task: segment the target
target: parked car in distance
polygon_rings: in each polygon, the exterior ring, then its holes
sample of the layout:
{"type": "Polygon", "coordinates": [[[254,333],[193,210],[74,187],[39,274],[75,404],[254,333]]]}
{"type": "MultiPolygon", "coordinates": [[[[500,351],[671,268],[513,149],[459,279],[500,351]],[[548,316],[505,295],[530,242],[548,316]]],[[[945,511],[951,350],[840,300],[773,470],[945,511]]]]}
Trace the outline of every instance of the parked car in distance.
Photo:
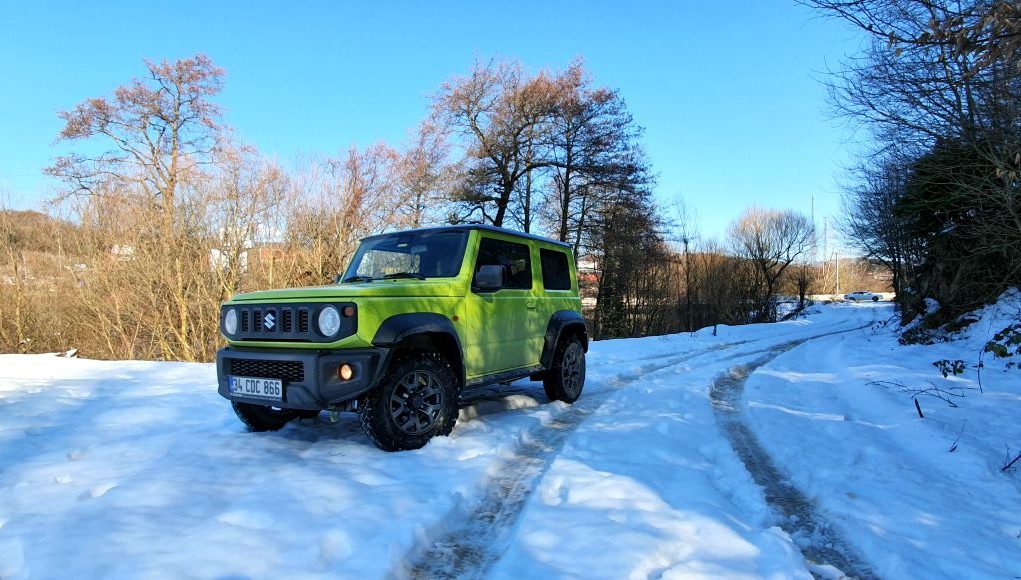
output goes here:
{"type": "Polygon", "coordinates": [[[866,291],[855,291],[845,295],[845,299],[849,301],[869,301],[878,302],[882,296],[878,294],[866,291]]]}

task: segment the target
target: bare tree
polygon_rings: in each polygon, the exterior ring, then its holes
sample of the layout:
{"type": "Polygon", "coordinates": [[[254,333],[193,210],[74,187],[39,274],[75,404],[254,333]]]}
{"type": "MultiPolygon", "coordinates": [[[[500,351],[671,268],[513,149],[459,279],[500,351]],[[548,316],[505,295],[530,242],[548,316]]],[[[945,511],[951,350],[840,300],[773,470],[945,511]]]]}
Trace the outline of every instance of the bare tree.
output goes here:
{"type": "Polygon", "coordinates": [[[745,211],[730,227],[730,236],[736,253],[749,261],[754,267],[758,290],[756,300],[757,319],[761,321],[775,320],[775,298],[786,271],[795,261],[810,249],[815,228],[806,216],[792,211],[767,210],[753,207],[745,211]]]}
{"type": "Polygon", "coordinates": [[[695,209],[686,202],[683,197],[677,195],[672,204],[674,212],[673,233],[673,241],[680,245],[682,254],[683,276],[683,289],[685,308],[686,328],[689,332],[695,330],[694,313],[693,308],[694,280],[691,259],[691,250],[699,235],[695,209]]]}
{"type": "MultiPolygon", "coordinates": [[[[544,73],[528,78],[519,63],[506,61],[483,64],[477,62],[468,76],[457,78],[443,85],[434,102],[434,115],[463,138],[468,178],[457,195],[469,211],[461,219],[470,220],[478,212],[482,220],[500,226],[504,224],[516,192],[520,192],[523,179],[551,164],[545,144],[539,140],[544,133],[539,129],[550,117],[553,105],[553,90],[551,81],[544,73]]],[[[530,207],[527,201],[522,207],[530,207]]]]}
{"type": "Polygon", "coordinates": [[[295,197],[287,227],[287,243],[300,255],[303,262],[295,282],[307,284],[322,284],[331,281],[341,272],[354,251],[359,239],[367,235],[400,226],[403,218],[392,210],[399,203],[393,168],[398,156],[396,152],[380,142],[363,151],[352,147],[341,157],[316,160],[305,167],[295,183],[302,195],[295,197]]]}
{"type": "Polygon", "coordinates": [[[112,98],[103,97],[88,99],[69,111],[59,113],[65,123],[60,139],[74,141],[97,139],[108,149],[98,154],[81,153],[58,157],[47,173],[62,179],[68,184],[67,193],[97,194],[104,183],[114,182],[136,186],[150,198],[161,200],[165,224],[172,224],[174,203],[179,189],[204,163],[208,163],[219,133],[222,129],[219,106],[210,100],[221,91],[224,73],[206,56],[200,55],[172,62],[145,62],[149,75],[144,79],[135,79],[114,91],[112,98]]]}
{"type": "Polygon", "coordinates": [[[589,228],[590,250],[597,258],[601,272],[597,294],[595,318],[596,331],[601,336],[637,336],[647,334],[662,326],[661,322],[669,310],[674,283],[668,249],[663,239],[661,218],[652,198],[653,180],[644,157],[636,157],[631,165],[634,170],[612,188],[600,191],[600,204],[593,209],[589,228]]]}
{"type": "Polygon", "coordinates": [[[995,298],[1002,290],[1021,281],[1021,204],[1017,204],[1021,170],[1021,11],[1013,3],[976,0],[812,0],[806,3],[855,25],[871,37],[862,55],[848,60],[831,76],[832,100],[838,113],[868,130],[877,149],[862,164],[858,182],[848,194],[852,217],[846,229],[855,244],[891,268],[901,306],[921,306],[923,297],[932,297],[944,304],[943,314],[949,316],[995,298]]]}
{"type": "Polygon", "coordinates": [[[448,160],[449,146],[442,128],[429,119],[420,124],[409,143],[397,156],[394,164],[397,211],[401,216],[403,225],[410,227],[418,227],[442,221],[446,218],[441,209],[450,200],[450,193],[456,170],[448,160]]]}
{"type": "Polygon", "coordinates": [[[555,107],[548,126],[552,148],[554,172],[551,191],[552,235],[560,240],[572,243],[577,254],[582,246],[591,215],[598,209],[600,192],[613,186],[634,171],[635,146],[643,131],[633,120],[623,99],[617,91],[602,87],[595,87],[581,60],[577,60],[555,78],[556,92],[555,107]]]}
{"type": "Polygon", "coordinates": [[[752,314],[747,307],[755,293],[753,270],[745,260],[732,256],[724,244],[712,239],[700,241],[690,256],[692,271],[693,304],[699,306],[699,315],[692,327],[719,324],[744,324],[750,322],[752,314]]]}
{"type": "Polygon", "coordinates": [[[866,258],[880,264],[891,272],[893,289],[898,294],[914,280],[914,267],[922,261],[921,241],[910,235],[908,223],[910,218],[897,210],[898,203],[905,194],[909,177],[909,161],[896,156],[868,160],[856,170],[855,184],[845,191],[843,198],[845,220],[842,225],[844,235],[866,258]]]}
{"type": "Polygon", "coordinates": [[[805,259],[800,259],[794,265],[791,270],[790,279],[798,297],[798,302],[797,311],[803,310],[807,304],[807,295],[811,292],[819,277],[819,268],[805,259]]]}
{"type": "Polygon", "coordinates": [[[287,176],[279,166],[260,157],[253,147],[224,143],[218,149],[216,158],[217,174],[205,183],[204,195],[207,230],[214,234],[218,243],[211,248],[211,267],[220,284],[219,300],[224,301],[240,290],[252,261],[250,253],[258,247],[282,241],[286,225],[281,212],[290,188],[287,176]]]}

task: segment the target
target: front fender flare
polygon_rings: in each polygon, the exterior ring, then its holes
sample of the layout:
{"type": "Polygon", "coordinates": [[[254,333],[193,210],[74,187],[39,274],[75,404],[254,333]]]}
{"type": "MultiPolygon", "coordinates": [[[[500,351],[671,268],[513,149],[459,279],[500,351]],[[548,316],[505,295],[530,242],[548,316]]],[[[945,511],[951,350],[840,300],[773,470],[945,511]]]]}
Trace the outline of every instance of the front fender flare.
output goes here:
{"type": "Polygon", "coordinates": [[[434,336],[439,335],[450,338],[456,346],[456,361],[451,361],[454,365],[456,371],[459,371],[462,382],[465,376],[463,347],[456,329],[450,319],[442,314],[434,313],[405,313],[392,316],[386,319],[377,330],[372,340],[373,346],[393,349],[401,343],[418,335],[434,336]]]}

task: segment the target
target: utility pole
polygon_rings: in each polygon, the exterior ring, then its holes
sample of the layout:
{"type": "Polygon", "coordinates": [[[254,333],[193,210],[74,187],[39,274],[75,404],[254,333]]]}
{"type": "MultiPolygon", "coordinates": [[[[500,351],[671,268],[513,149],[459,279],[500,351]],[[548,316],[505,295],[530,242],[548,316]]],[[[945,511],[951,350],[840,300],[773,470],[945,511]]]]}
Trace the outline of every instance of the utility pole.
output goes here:
{"type": "Polygon", "coordinates": [[[838,249],[835,253],[835,259],[836,281],[836,293],[840,295],[840,253],[838,249]]]}
{"type": "Polygon", "coordinates": [[[824,260],[829,255],[828,250],[828,216],[824,216],[824,225],[823,254],[824,260]]]}
{"type": "Polygon", "coordinates": [[[811,199],[811,219],[813,240],[812,241],[812,264],[814,265],[819,261],[818,244],[817,225],[815,221],[815,196],[813,192],[811,199]]]}
{"type": "Polygon", "coordinates": [[[687,324],[687,328],[688,332],[694,332],[691,294],[690,260],[689,249],[689,239],[686,235],[683,240],[684,246],[685,273],[687,324]]]}

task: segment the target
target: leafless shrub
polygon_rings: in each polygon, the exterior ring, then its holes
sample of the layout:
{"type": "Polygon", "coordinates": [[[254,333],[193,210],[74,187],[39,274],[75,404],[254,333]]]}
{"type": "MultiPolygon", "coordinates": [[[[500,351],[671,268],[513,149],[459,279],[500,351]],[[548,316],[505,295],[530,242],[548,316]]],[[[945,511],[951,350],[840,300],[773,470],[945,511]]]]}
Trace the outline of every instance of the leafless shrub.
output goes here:
{"type": "Polygon", "coordinates": [[[958,406],[954,399],[964,398],[968,390],[973,390],[972,388],[961,385],[951,384],[949,387],[943,388],[930,381],[926,381],[929,387],[917,387],[906,385],[897,381],[874,381],[867,384],[899,390],[901,392],[907,393],[910,397],[915,398],[922,396],[932,397],[944,401],[950,407],[957,408],[958,406]]]}
{"type": "Polygon", "coordinates": [[[1002,472],[1009,472],[1015,470],[1020,460],[1021,462],[1021,451],[1012,451],[1008,444],[1006,447],[1006,455],[1003,466],[1001,469],[1002,472]]]}

